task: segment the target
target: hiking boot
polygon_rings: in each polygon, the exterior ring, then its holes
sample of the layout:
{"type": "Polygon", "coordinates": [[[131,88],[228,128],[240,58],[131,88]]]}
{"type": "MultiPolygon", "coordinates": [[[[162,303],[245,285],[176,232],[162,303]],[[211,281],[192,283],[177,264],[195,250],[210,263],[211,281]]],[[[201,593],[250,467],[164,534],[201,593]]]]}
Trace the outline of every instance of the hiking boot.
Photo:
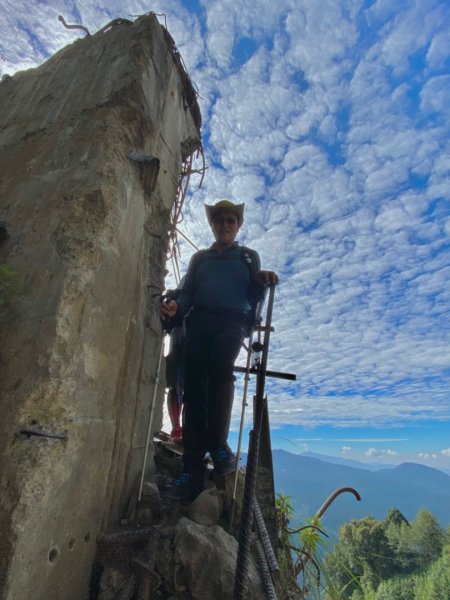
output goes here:
{"type": "Polygon", "coordinates": [[[235,471],[237,466],[237,458],[230,449],[228,445],[224,445],[213,448],[211,448],[210,453],[211,459],[214,465],[214,471],[216,475],[222,476],[235,471]]]}
{"type": "Polygon", "coordinates": [[[192,501],[205,489],[205,469],[202,464],[202,467],[192,472],[184,472],[170,483],[163,492],[162,496],[164,501],[174,502],[178,501],[182,503],[187,503],[192,501]]]}

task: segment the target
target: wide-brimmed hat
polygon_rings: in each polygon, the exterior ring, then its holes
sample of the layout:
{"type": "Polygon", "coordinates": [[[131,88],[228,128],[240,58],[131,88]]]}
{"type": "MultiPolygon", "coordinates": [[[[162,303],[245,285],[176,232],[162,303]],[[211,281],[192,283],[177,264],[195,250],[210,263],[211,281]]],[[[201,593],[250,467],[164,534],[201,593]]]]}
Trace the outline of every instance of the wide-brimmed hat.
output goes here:
{"type": "Polygon", "coordinates": [[[209,205],[205,204],[205,208],[207,216],[208,221],[211,227],[213,224],[213,220],[214,216],[217,212],[226,210],[231,211],[235,213],[237,217],[239,226],[241,226],[244,220],[244,210],[245,204],[235,204],[227,200],[223,200],[218,202],[214,205],[209,205]]]}

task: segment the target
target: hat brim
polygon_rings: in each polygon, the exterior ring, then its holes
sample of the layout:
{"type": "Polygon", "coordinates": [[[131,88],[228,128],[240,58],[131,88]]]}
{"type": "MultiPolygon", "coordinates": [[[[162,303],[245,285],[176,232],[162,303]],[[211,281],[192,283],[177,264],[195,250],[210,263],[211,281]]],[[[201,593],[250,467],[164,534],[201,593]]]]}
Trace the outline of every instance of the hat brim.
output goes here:
{"type": "Polygon", "coordinates": [[[244,212],[245,204],[235,204],[226,200],[224,200],[219,202],[214,205],[209,205],[205,204],[205,209],[207,216],[208,221],[211,227],[213,226],[213,218],[216,213],[227,210],[235,213],[237,217],[238,221],[239,227],[243,224],[244,218],[244,212]]]}

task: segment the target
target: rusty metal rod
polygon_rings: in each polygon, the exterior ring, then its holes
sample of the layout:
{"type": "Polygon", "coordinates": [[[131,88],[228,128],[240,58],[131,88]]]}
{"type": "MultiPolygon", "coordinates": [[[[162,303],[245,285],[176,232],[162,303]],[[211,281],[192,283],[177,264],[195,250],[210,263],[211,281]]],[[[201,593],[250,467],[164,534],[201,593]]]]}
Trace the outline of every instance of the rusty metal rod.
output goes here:
{"type": "Polygon", "coordinates": [[[91,35],[89,31],[85,26],[79,25],[71,25],[67,24],[63,16],[59,14],[58,19],[63,25],[66,29],[79,29],[83,31],[89,36],[91,35]]]}
{"type": "Polygon", "coordinates": [[[330,505],[337,497],[343,493],[348,492],[354,495],[357,501],[361,501],[361,497],[359,493],[355,488],[349,487],[341,487],[334,491],[325,501],[319,509],[315,515],[315,518],[320,519],[330,505]]]}
{"type": "Polygon", "coordinates": [[[118,545],[124,545],[147,541],[150,539],[154,532],[154,527],[147,527],[147,528],[127,530],[104,534],[101,534],[98,538],[98,543],[118,545]]]}
{"type": "Polygon", "coordinates": [[[62,440],[68,440],[68,435],[65,433],[59,434],[33,430],[27,429],[23,429],[19,431],[19,433],[28,437],[39,437],[51,439],[62,440]]]}

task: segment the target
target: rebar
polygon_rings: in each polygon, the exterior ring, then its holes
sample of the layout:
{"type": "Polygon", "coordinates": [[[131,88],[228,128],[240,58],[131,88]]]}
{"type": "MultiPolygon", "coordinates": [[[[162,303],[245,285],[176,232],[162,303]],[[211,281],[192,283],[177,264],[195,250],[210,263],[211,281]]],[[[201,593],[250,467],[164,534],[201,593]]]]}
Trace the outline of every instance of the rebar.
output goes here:
{"type": "Polygon", "coordinates": [[[271,572],[279,572],[279,567],[277,559],[270,540],[264,520],[263,515],[256,496],[254,497],[254,516],[259,536],[269,568],[271,572]]]}
{"type": "Polygon", "coordinates": [[[65,433],[53,433],[33,430],[27,429],[23,429],[19,431],[19,433],[28,437],[39,437],[43,438],[60,440],[67,441],[69,436],[65,433]]]}
{"type": "Polygon", "coordinates": [[[359,493],[355,488],[349,487],[342,487],[335,490],[325,501],[322,505],[317,512],[315,516],[317,519],[321,518],[327,509],[330,505],[337,497],[343,493],[348,492],[354,495],[357,501],[361,501],[361,497],[359,493]]]}
{"type": "Polygon", "coordinates": [[[200,249],[197,245],[192,242],[181,230],[176,227],[176,232],[182,236],[196,251],[199,251],[200,249]]]}
{"type": "Polygon", "coordinates": [[[152,527],[145,528],[128,530],[105,534],[101,534],[98,539],[98,542],[107,544],[122,545],[132,544],[140,542],[147,541],[155,529],[152,527]]]}
{"type": "Polygon", "coordinates": [[[274,299],[274,284],[270,288],[269,298],[266,315],[266,321],[264,331],[264,341],[256,387],[253,429],[250,433],[249,448],[245,480],[238,550],[235,575],[234,600],[244,600],[246,593],[247,578],[254,510],[254,502],[259,454],[261,426],[267,399],[264,394],[266,370],[274,299]]]}
{"type": "Polygon", "coordinates": [[[59,14],[58,19],[61,23],[62,23],[65,28],[70,29],[79,29],[83,31],[89,36],[91,35],[89,31],[85,26],[79,25],[73,25],[67,24],[63,16],[59,14]]]}
{"type": "Polygon", "coordinates": [[[264,587],[268,600],[277,600],[277,596],[273,582],[271,576],[269,567],[263,545],[260,540],[256,537],[255,544],[258,565],[263,582],[264,587]]]}
{"type": "Polygon", "coordinates": [[[246,596],[247,577],[251,542],[251,535],[253,523],[253,501],[256,485],[257,467],[259,451],[259,432],[252,430],[250,434],[249,451],[248,455],[241,518],[235,579],[234,596],[234,600],[244,600],[246,596]]]}

